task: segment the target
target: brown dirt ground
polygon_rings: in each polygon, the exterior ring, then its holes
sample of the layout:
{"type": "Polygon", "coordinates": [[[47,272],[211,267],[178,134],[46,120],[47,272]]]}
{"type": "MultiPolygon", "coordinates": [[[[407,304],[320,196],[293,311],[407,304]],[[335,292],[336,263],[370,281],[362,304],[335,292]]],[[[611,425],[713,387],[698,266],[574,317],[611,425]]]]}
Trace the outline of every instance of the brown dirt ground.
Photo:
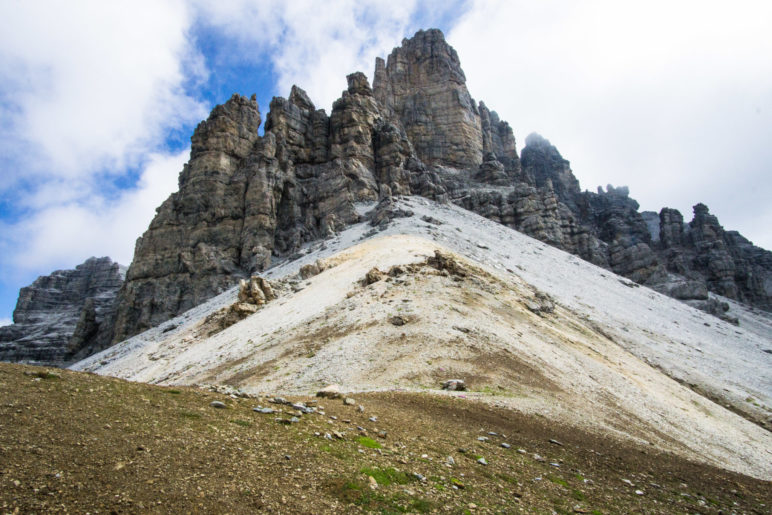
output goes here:
{"type": "Polygon", "coordinates": [[[80,373],[7,364],[0,364],[0,513],[154,513],[340,513],[363,512],[394,513],[771,513],[772,484],[568,427],[554,425],[543,419],[452,397],[393,392],[354,395],[363,412],[338,400],[319,399],[327,414],[303,415],[300,422],[286,426],[276,421],[277,416],[252,412],[257,404],[285,409],[285,420],[292,408],[268,404],[265,399],[238,398],[186,388],[159,387],[80,373]],[[313,433],[340,432],[344,439],[328,440],[313,433]],[[212,400],[226,401],[227,409],[215,409],[209,405],[212,400]],[[489,465],[477,464],[477,456],[485,457],[489,465]],[[371,490],[368,474],[379,484],[371,490]],[[386,439],[376,436],[377,430],[387,431],[386,439]],[[456,465],[447,466],[447,457],[452,456],[456,465]],[[512,444],[510,450],[500,447],[501,442],[512,444]],[[425,481],[417,480],[412,473],[424,475],[425,481]],[[544,462],[534,459],[535,452],[545,458],[544,462]]]}

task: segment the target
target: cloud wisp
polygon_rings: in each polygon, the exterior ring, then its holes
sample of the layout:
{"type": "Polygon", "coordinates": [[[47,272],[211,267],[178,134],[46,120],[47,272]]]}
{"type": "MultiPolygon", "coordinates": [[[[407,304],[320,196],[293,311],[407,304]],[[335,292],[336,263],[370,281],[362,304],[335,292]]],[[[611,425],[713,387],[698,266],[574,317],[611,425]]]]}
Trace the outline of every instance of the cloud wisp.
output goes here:
{"type": "Polygon", "coordinates": [[[459,53],[472,95],[482,99],[512,125],[521,146],[526,135],[535,130],[552,141],[571,164],[583,187],[592,190],[607,183],[626,184],[643,209],[678,208],[689,221],[693,204],[704,201],[728,229],[738,229],[757,244],[772,249],[772,237],[767,229],[772,221],[772,186],[768,173],[772,164],[772,148],[767,141],[772,131],[772,41],[767,31],[772,9],[770,2],[742,1],[730,4],[692,1],[672,2],[657,0],[638,5],[610,0],[567,2],[557,0],[492,2],[479,0],[472,5],[447,36],[459,53]]]}

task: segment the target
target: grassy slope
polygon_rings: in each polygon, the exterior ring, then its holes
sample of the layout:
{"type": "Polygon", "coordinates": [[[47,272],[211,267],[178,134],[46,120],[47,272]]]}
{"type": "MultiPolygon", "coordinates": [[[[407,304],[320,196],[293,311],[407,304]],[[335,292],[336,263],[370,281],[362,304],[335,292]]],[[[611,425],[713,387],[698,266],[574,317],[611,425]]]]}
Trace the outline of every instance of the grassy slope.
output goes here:
{"type": "Polygon", "coordinates": [[[247,513],[262,509],[285,513],[372,512],[463,512],[588,513],[768,513],[772,500],[771,484],[607,439],[567,427],[464,400],[416,394],[385,393],[356,396],[364,414],[338,400],[320,400],[328,415],[304,415],[299,423],[286,426],[275,421],[276,415],[257,414],[251,409],[265,399],[231,399],[222,395],[183,388],[165,388],[67,371],[55,371],[56,376],[35,377],[43,369],[0,363],[0,513],[19,511],[247,513]],[[327,440],[313,434],[340,431],[343,440],[327,440]],[[227,410],[209,407],[212,400],[226,401],[227,410]],[[506,435],[478,441],[490,431],[506,435]],[[375,428],[388,431],[385,440],[375,435],[375,428]],[[478,455],[487,459],[487,467],[476,462],[478,455]],[[380,485],[371,490],[368,474],[380,485]],[[503,440],[513,445],[509,450],[498,446],[503,440]],[[454,467],[445,465],[448,455],[456,461],[454,467]],[[427,477],[425,483],[414,478],[413,472],[427,477]],[[543,462],[533,459],[534,452],[547,459],[543,462]],[[366,440],[356,426],[368,429],[366,440]]]}

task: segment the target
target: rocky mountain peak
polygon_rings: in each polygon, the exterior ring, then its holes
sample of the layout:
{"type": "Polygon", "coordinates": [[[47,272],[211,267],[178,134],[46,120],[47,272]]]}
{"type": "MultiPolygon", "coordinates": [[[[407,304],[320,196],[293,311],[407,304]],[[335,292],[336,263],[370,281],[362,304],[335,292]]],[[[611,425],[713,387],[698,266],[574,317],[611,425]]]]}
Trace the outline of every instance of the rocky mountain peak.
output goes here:
{"type": "Polygon", "coordinates": [[[60,365],[77,357],[85,356],[101,349],[100,336],[106,333],[108,344],[112,329],[110,320],[116,296],[125,278],[126,268],[107,257],[98,258],[92,257],[72,270],[58,270],[47,276],[38,277],[32,284],[21,289],[13,315],[14,325],[0,327],[0,360],[19,361],[60,365]]]}
{"type": "Polygon", "coordinates": [[[448,45],[440,30],[419,31],[413,38],[403,40],[402,46],[394,49],[385,64],[381,59],[377,61],[373,88],[376,99],[383,108],[387,118],[402,125],[411,141],[418,157],[427,165],[437,165],[458,168],[476,168],[483,162],[483,139],[481,119],[477,106],[466,88],[466,82],[456,51],[448,45]]]}

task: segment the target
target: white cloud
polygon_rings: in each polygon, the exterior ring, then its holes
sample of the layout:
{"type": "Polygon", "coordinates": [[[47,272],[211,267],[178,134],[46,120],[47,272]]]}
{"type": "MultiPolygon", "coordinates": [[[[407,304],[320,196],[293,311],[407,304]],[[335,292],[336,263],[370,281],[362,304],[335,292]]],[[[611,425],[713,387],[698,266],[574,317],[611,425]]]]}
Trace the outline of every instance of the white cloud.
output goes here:
{"type": "Polygon", "coordinates": [[[17,248],[10,264],[20,270],[36,270],[43,273],[56,267],[66,266],[71,268],[92,256],[109,256],[121,264],[128,265],[132,259],[135,241],[147,228],[154,215],[154,211],[177,187],[178,175],[188,157],[189,149],[173,155],[152,154],[142,171],[136,187],[121,191],[116,199],[107,200],[98,192],[99,184],[83,185],[79,192],[68,192],[69,201],[51,204],[35,212],[32,217],[8,229],[17,248]]]}
{"type": "Polygon", "coordinates": [[[199,56],[191,50],[186,34],[191,19],[186,6],[178,1],[103,2],[99,1],[73,2],[0,2],[0,106],[3,161],[11,160],[15,166],[6,165],[3,173],[7,187],[12,179],[30,179],[31,174],[61,178],[82,178],[102,169],[113,168],[119,174],[129,165],[136,164],[149,149],[157,148],[166,130],[200,119],[205,113],[201,106],[184,92],[183,86],[188,77],[201,71],[199,56]]]}
{"type": "MultiPolygon", "coordinates": [[[[346,75],[355,71],[361,71],[372,77],[375,57],[386,54],[402,40],[414,22],[411,17],[418,7],[416,0],[394,0],[387,3],[376,0],[345,0],[330,2],[273,0],[256,3],[247,0],[211,1],[196,1],[201,17],[241,43],[240,49],[235,49],[237,59],[252,59],[262,52],[267,52],[277,75],[277,86],[282,95],[288,95],[292,85],[296,84],[305,90],[318,107],[330,111],[332,103],[346,87],[346,75]]],[[[438,2],[432,2],[438,12],[447,7],[438,2]]]]}
{"type": "Polygon", "coordinates": [[[10,325],[13,323],[12,319],[8,318],[0,318],[0,327],[10,325]]]}
{"type": "Polygon", "coordinates": [[[706,203],[728,229],[738,229],[758,244],[772,248],[772,236],[761,222],[772,219],[772,182],[769,177],[772,149],[767,140],[772,132],[772,39],[769,34],[772,4],[765,2],[652,1],[638,4],[612,1],[571,2],[555,1],[475,2],[447,37],[459,52],[471,93],[510,122],[521,145],[527,134],[535,130],[551,140],[570,162],[583,187],[592,190],[598,185],[625,183],[644,209],[658,210],[665,206],[679,208],[689,221],[692,204],[706,203]]]}

